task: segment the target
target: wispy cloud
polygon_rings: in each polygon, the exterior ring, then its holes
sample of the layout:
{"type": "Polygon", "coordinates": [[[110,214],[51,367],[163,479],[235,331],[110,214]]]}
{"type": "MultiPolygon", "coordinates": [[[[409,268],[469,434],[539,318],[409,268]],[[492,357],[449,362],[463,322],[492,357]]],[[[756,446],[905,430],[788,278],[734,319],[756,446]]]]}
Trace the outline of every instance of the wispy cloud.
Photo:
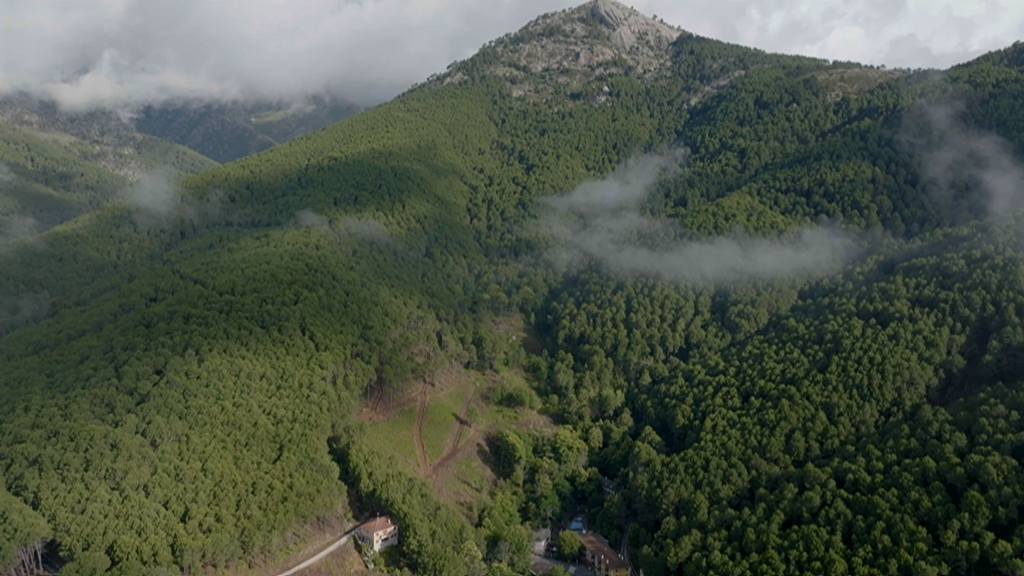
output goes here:
{"type": "MultiPolygon", "coordinates": [[[[383,101],[458,59],[468,57],[487,41],[518,28],[541,13],[580,4],[581,0],[264,0],[257,2],[206,0],[6,0],[0,20],[0,92],[23,89],[57,98],[70,107],[115,106],[193,96],[226,99],[252,96],[286,98],[330,90],[364,105],[383,101]]],[[[695,33],[771,50],[902,66],[945,66],[1017,40],[1024,21],[1024,4],[1015,0],[990,0],[985,2],[896,0],[722,0],[712,3],[667,0],[635,0],[626,3],[695,33]]]]}
{"type": "Polygon", "coordinates": [[[328,218],[309,209],[304,209],[296,213],[295,223],[301,228],[316,228],[334,231],[341,236],[377,241],[387,241],[392,238],[387,228],[371,217],[365,215],[345,216],[333,222],[328,218]]]}
{"type": "Polygon", "coordinates": [[[650,276],[672,281],[692,283],[729,283],[748,279],[785,277],[826,273],[837,268],[856,254],[856,246],[852,238],[838,231],[818,227],[806,228],[785,238],[721,237],[702,240],[680,240],[677,228],[670,223],[644,215],[642,208],[657,180],[667,171],[678,165],[680,156],[644,156],[631,160],[605,179],[583,183],[568,195],[542,198],[540,202],[546,209],[541,220],[555,243],[550,255],[560,269],[596,262],[612,273],[631,276],[650,276]]]}
{"type": "Polygon", "coordinates": [[[183,194],[174,175],[163,168],[146,172],[136,183],[126,189],[122,197],[125,204],[132,209],[136,223],[142,225],[161,225],[181,219],[193,221],[220,216],[223,208],[222,197],[218,191],[214,191],[202,198],[191,197],[183,194]]]}
{"type": "Polygon", "coordinates": [[[1024,207],[1024,169],[1013,154],[1011,145],[996,134],[971,127],[963,119],[964,105],[948,102],[919,107],[905,119],[901,141],[908,151],[915,155],[920,163],[926,197],[940,214],[954,222],[962,222],[980,216],[998,220],[1024,207]]]}
{"type": "Polygon", "coordinates": [[[4,221],[0,221],[0,254],[6,253],[17,243],[29,238],[33,237],[39,233],[40,229],[39,222],[33,217],[15,214],[4,221]]]}

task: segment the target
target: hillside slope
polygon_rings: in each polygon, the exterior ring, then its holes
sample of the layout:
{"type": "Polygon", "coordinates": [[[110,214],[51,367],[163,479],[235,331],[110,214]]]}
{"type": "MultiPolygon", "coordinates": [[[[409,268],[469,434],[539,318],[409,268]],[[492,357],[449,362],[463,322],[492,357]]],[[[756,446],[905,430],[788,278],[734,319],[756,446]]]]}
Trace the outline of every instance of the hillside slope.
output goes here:
{"type": "Polygon", "coordinates": [[[585,508],[593,528],[629,550],[646,574],[1016,573],[1024,544],[1018,513],[1024,500],[1024,432],[1019,415],[1024,340],[1020,225],[991,218],[992,198],[1017,198],[1016,155],[1024,138],[1015,98],[1023,85],[1019,45],[941,74],[900,72],[765,53],[677,31],[605,0],[543,17],[396,99],[315,133],[184,180],[182,195],[158,211],[114,205],[54,227],[34,243],[0,255],[0,397],[0,518],[15,518],[9,533],[21,548],[52,537],[65,574],[134,574],[222,567],[276,547],[292,527],[332,509],[347,496],[366,511],[387,510],[403,523],[402,562],[416,574],[526,573],[526,524],[555,526],[585,508]],[[549,433],[504,430],[488,441],[487,459],[500,479],[477,516],[466,518],[395,460],[375,449],[371,429],[352,420],[362,397],[379,388],[399,394],[453,365],[482,372],[502,363],[521,363],[561,426],[549,433]],[[787,260],[805,253],[801,233],[829,228],[851,249],[828,266],[792,267],[787,260]],[[609,227],[607,205],[578,204],[589,193],[627,189],[629,202],[604,197],[634,228],[609,227]],[[534,336],[528,357],[497,319],[521,314],[534,336]],[[629,176],[643,153],[667,156],[658,175],[629,176]],[[551,226],[552,206],[577,208],[563,226],[551,226]],[[601,476],[618,488],[608,497],[601,476]]]}
{"type": "Polygon", "coordinates": [[[7,230],[2,242],[43,231],[77,216],[104,206],[122,197],[127,187],[154,170],[162,170],[171,178],[192,174],[216,166],[216,162],[183,147],[139,133],[109,111],[75,114],[61,112],[54,103],[23,96],[12,96],[0,100],[0,229],[7,230]]]}
{"type": "Polygon", "coordinates": [[[180,144],[219,162],[224,163],[258,152],[308,133],[318,130],[359,112],[360,107],[329,94],[313,96],[297,103],[264,101],[252,101],[228,103],[186,102],[143,107],[133,125],[141,132],[180,144]]]}

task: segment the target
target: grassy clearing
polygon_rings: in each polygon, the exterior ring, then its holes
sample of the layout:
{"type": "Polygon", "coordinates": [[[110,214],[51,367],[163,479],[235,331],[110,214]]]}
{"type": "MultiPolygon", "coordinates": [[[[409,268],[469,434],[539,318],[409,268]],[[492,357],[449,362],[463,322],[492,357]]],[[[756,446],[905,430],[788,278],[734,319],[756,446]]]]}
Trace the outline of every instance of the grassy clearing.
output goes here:
{"type": "Polygon", "coordinates": [[[499,389],[531,389],[525,376],[520,370],[503,370],[499,372],[467,372],[449,377],[437,388],[427,388],[430,396],[424,411],[421,434],[428,463],[426,471],[419,464],[414,433],[418,402],[411,399],[385,419],[371,422],[368,429],[371,444],[383,454],[392,454],[409,470],[430,483],[438,497],[456,506],[470,522],[476,522],[478,515],[489,500],[496,478],[482,457],[487,451],[485,440],[489,433],[507,426],[535,428],[550,428],[550,421],[529,407],[515,408],[497,405],[490,400],[499,389]],[[460,426],[459,417],[464,417],[469,426],[460,426]]]}
{"type": "Polygon", "coordinates": [[[448,448],[448,439],[453,428],[458,426],[457,416],[461,406],[463,395],[461,389],[455,389],[441,394],[436,397],[432,398],[426,409],[423,425],[422,435],[428,458],[432,462],[440,459],[448,448]]]}
{"type": "Polygon", "coordinates": [[[417,455],[412,432],[416,415],[416,406],[412,405],[399,410],[393,417],[387,420],[370,424],[369,441],[382,453],[389,453],[394,455],[401,461],[409,464],[410,469],[415,469],[417,462],[417,455]]]}

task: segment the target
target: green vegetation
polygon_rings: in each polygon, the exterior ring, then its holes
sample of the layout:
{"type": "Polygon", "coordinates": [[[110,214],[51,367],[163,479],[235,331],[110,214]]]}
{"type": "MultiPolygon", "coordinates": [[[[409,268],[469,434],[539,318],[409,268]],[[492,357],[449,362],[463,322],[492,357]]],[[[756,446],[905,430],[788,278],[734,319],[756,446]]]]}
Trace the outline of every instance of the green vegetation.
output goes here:
{"type": "Polygon", "coordinates": [[[87,211],[94,210],[110,202],[127,185],[127,181],[99,165],[69,152],[65,148],[13,126],[0,123],[0,163],[4,164],[7,175],[0,187],[0,219],[6,220],[16,214],[33,218],[44,226],[50,227],[87,211]]]}
{"type": "MultiPolygon", "coordinates": [[[[55,227],[30,244],[0,255],[0,518],[14,518],[6,538],[17,552],[52,537],[67,574],[189,572],[226,566],[274,546],[275,537],[352,497],[360,510],[391,513],[403,527],[398,563],[420,575],[525,573],[530,526],[559,527],[580,511],[616,548],[624,538],[645,574],[1014,574],[1023,569],[1024,533],[1019,527],[1024,488],[1021,380],[1024,376],[1022,222],[985,223],[984,180],[969,166],[943,180],[950,202],[931,202],[938,183],[905,136],[922,121],[921,104],[967,101],[966,126],[996,132],[1019,152],[1024,135],[1016,98],[1023,85],[1020,45],[940,76],[923,72],[880,79],[857,66],[767,54],[688,35],[671,46],[671,66],[656,74],[596,72],[570,87],[551,83],[548,99],[517,97],[507,79],[493,74],[502,54],[491,50],[451,69],[461,82],[434,82],[312,135],[187,179],[183,198],[161,218],[111,206],[55,227]],[[701,286],[611,275],[594,262],[560,275],[543,263],[552,240],[538,224],[538,197],[568,191],[583,180],[603,176],[634,154],[688,146],[690,163],[658,183],[645,210],[654,217],[686,226],[671,232],[678,241],[738,233],[772,236],[826,221],[854,233],[863,252],[851,265],[823,277],[701,286]],[[483,395],[482,424],[538,405],[558,417],[554,430],[496,426],[484,454],[497,480],[479,506],[461,509],[439,497],[393,442],[415,425],[417,405],[387,423],[353,423],[361,404],[379,392],[398,399],[448,367],[500,377],[483,395]],[[509,317],[525,320],[532,355],[509,317]]],[[[455,398],[428,407],[425,446],[434,455],[451,406],[455,398]]],[[[12,564],[10,547],[0,549],[0,567],[12,564]]],[[[526,70],[517,82],[546,82],[526,70]]]]}
{"type": "MultiPolygon", "coordinates": [[[[130,133],[120,145],[96,144],[65,134],[31,130],[0,121],[0,229],[9,229],[7,236],[24,236],[44,231],[80,215],[100,208],[122,198],[130,182],[148,170],[163,169],[172,177],[194,173],[216,166],[215,162],[180,146],[153,138],[130,133]]],[[[7,242],[12,238],[0,236],[0,242],[7,242]]]]}
{"type": "Polygon", "coordinates": [[[135,127],[144,133],[179,144],[222,163],[229,162],[320,129],[357,113],[361,108],[351,103],[328,95],[311,97],[302,102],[249,102],[215,103],[191,102],[179,106],[167,105],[144,108],[135,122],[135,127]]]}
{"type": "Polygon", "coordinates": [[[568,530],[563,530],[558,533],[557,541],[558,551],[560,556],[567,561],[575,561],[579,556],[581,551],[582,545],[578,536],[576,533],[568,530]]]}

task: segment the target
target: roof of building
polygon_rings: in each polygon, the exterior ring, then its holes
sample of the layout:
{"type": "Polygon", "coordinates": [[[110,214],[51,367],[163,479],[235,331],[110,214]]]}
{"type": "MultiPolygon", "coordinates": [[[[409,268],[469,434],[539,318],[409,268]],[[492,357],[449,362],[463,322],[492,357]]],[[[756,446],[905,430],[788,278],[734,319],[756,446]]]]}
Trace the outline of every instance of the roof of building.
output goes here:
{"type": "Polygon", "coordinates": [[[543,528],[535,531],[534,536],[536,542],[545,541],[550,539],[551,535],[551,530],[547,528],[543,528]]]}
{"type": "Polygon", "coordinates": [[[581,543],[587,549],[610,569],[629,568],[629,563],[620,557],[610,548],[605,540],[595,533],[591,532],[578,535],[581,543]]]}
{"type": "Polygon", "coordinates": [[[368,533],[376,533],[388,529],[393,526],[397,526],[389,516],[379,516],[364,523],[360,527],[361,530],[368,533]]]}

